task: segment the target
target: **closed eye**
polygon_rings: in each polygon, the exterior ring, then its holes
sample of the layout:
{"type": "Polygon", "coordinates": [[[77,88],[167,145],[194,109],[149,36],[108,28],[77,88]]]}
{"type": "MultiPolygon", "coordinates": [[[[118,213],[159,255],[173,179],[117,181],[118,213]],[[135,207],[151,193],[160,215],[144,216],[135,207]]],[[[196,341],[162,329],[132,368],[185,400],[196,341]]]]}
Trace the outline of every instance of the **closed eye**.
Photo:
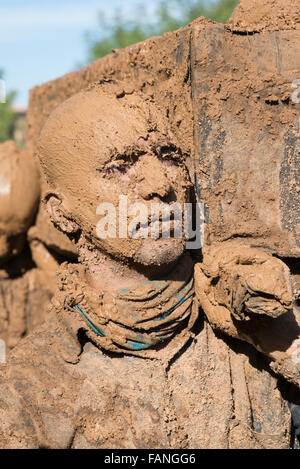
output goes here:
{"type": "Polygon", "coordinates": [[[172,154],[166,154],[162,156],[159,156],[160,161],[162,161],[164,165],[171,166],[178,166],[179,164],[178,158],[176,158],[176,156],[172,154]]]}
{"type": "Polygon", "coordinates": [[[170,156],[166,156],[163,158],[162,159],[164,163],[165,164],[169,166],[178,166],[179,164],[178,160],[174,157],[170,156]]]}
{"type": "Polygon", "coordinates": [[[110,175],[125,174],[128,170],[130,168],[130,164],[125,162],[122,160],[120,161],[115,161],[110,163],[103,169],[104,175],[110,175]]]}
{"type": "Polygon", "coordinates": [[[177,166],[180,164],[181,158],[181,154],[179,150],[173,145],[172,144],[170,145],[166,145],[158,146],[155,150],[156,155],[157,154],[158,158],[166,164],[170,166],[174,166],[173,165],[177,166]]]}

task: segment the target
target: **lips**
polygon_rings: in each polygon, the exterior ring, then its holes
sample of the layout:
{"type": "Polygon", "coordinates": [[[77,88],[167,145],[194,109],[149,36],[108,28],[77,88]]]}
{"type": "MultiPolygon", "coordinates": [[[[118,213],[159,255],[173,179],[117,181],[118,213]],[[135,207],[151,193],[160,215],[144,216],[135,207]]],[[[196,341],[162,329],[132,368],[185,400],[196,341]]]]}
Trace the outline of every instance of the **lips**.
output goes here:
{"type": "Polygon", "coordinates": [[[147,238],[153,238],[153,239],[161,237],[169,238],[173,238],[175,233],[177,238],[182,236],[182,224],[181,219],[176,219],[166,220],[160,219],[154,221],[150,220],[150,221],[143,224],[139,223],[133,228],[129,232],[130,237],[147,238]]]}
{"type": "Polygon", "coordinates": [[[183,211],[179,203],[174,203],[170,204],[151,204],[147,209],[146,213],[140,215],[135,224],[133,219],[129,226],[129,236],[132,238],[151,238],[155,239],[160,237],[169,238],[175,237],[178,238],[182,238],[183,211]]]}

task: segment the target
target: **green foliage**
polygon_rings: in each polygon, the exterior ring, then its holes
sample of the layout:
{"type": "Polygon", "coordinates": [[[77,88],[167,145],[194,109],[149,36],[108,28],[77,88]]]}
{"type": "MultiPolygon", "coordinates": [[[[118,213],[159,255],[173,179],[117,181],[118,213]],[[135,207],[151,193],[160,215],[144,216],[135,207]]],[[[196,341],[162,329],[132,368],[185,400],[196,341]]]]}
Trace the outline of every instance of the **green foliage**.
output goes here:
{"type": "Polygon", "coordinates": [[[113,19],[109,21],[102,13],[98,16],[102,35],[104,32],[104,38],[100,40],[90,35],[88,36],[89,50],[89,60],[91,61],[104,56],[112,51],[112,49],[119,49],[144,40],[150,36],[161,35],[168,31],[172,31],[184,26],[200,16],[204,16],[215,21],[222,23],[226,23],[234,8],[238,4],[238,0],[216,0],[212,1],[204,0],[159,0],[155,18],[152,22],[147,21],[147,8],[137,7],[134,15],[129,22],[122,11],[116,10],[113,19]]]}
{"type": "MultiPolygon", "coordinates": [[[[12,91],[6,94],[6,103],[0,103],[0,143],[13,138],[13,126],[15,117],[15,113],[12,108],[12,104],[16,96],[16,92],[12,91]]],[[[0,79],[3,79],[4,73],[0,68],[0,79]]]]}

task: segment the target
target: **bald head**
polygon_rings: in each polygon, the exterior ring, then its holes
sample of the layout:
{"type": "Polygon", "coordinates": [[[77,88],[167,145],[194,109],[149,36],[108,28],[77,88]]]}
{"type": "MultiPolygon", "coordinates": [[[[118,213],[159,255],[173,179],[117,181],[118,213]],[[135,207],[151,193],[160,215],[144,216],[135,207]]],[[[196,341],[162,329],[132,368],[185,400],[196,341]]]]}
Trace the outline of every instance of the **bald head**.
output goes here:
{"type": "Polygon", "coordinates": [[[83,183],[88,184],[88,169],[95,166],[100,168],[117,155],[129,153],[134,142],[146,141],[159,129],[160,135],[168,135],[168,131],[161,114],[152,103],[139,93],[125,94],[119,86],[108,84],[94,86],[75,95],[66,101],[53,112],[42,130],[39,142],[38,152],[42,167],[49,185],[62,193],[73,194],[83,183]]]}
{"type": "MultiPolygon", "coordinates": [[[[183,165],[183,156],[168,126],[168,122],[150,99],[138,92],[127,93],[118,86],[110,84],[98,84],[75,95],[66,101],[51,114],[41,133],[38,149],[42,167],[48,183],[49,190],[45,198],[48,213],[56,226],[78,242],[82,253],[87,240],[92,243],[93,247],[113,256],[118,259],[133,260],[141,265],[155,263],[161,265],[172,262],[184,251],[184,239],[162,240],[160,256],[155,257],[152,244],[154,240],[133,239],[129,237],[99,234],[97,227],[106,211],[114,215],[109,224],[114,227],[124,211],[120,206],[120,196],[125,197],[129,207],[136,203],[150,205],[152,200],[167,203],[176,201],[183,204],[187,198],[190,185],[186,169],[183,165]]],[[[159,252],[159,243],[155,243],[155,252],[159,252]]]]}

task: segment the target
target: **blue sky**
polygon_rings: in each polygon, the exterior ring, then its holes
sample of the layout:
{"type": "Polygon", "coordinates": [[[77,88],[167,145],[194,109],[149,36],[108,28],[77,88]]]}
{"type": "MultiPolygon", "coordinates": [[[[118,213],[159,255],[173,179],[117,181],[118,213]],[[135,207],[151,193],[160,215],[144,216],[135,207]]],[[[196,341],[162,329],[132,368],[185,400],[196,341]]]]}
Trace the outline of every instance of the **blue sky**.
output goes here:
{"type": "MultiPolygon", "coordinates": [[[[0,68],[5,69],[6,90],[15,89],[18,93],[15,104],[22,106],[27,106],[29,88],[58,77],[75,69],[77,63],[85,63],[87,56],[87,44],[85,40],[85,32],[90,31],[97,31],[97,16],[99,11],[105,11],[106,15],[111,15],[116,7],[121,7],[129,17],[134,10],[135,6],[142,3],[141,0],[127,0],[126,3],[118,0],[0,0],[0,68]]],[[[156,0],[152,0],[146,4],[154,11],[156,0]]]]}

